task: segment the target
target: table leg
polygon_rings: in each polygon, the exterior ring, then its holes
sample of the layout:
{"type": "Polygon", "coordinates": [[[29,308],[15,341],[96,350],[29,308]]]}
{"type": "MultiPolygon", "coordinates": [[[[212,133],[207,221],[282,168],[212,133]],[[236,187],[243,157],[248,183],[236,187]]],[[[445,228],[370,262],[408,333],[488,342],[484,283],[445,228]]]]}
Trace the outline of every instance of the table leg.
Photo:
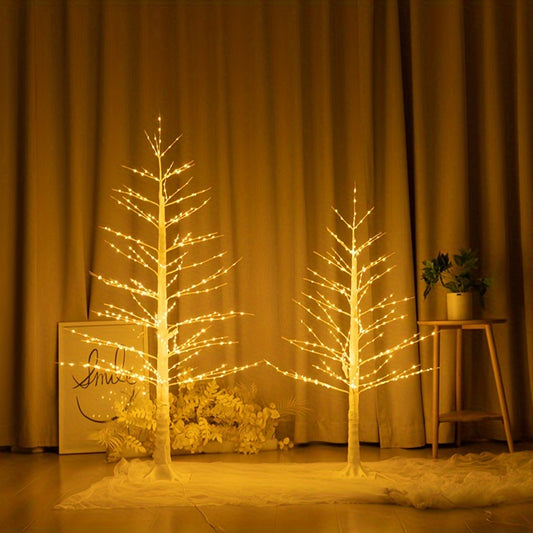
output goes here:
{"type": "Polygon", "coordinates": [[[433,376],[433,411],[432,444],[432,457],[436,460],[438,453],[439,423],[439,392],[440,356],[440,328],[438,325],[434,327],[433,350],[433,368],[432,372],[433,376]]]}
{"type": "Polygon", "coordinates": [[[493,335],[492,325],[488,323],[485,327],[485,331],[489,349],[498,396],[499,400],[500,408],[503,420],[504,428],[510,454],[514,451],[514,447],[510,428],[510,424],[507,404],[502,381],[500,367],[493,335]]]}
{"type": "MultiPolygon", "coordinates": [[[[456,398],[455,396],[456,404],[456,410],[458,414],[462,409],[462,328],[458,327],[456,333],[456,378],[455,376],[456,384],[456,398]]],[[[456,445],[458,448],[461,444],[461,421],[456,421],[456,445]]]]}

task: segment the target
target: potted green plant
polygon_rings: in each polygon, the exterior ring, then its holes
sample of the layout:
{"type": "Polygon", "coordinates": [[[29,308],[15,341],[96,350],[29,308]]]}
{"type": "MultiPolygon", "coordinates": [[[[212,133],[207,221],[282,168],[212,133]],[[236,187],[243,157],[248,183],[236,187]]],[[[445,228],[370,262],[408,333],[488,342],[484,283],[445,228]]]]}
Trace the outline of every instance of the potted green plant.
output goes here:
{"type": "Polygon", "coordinates": [[[477,276],[479,258],[478,252],[469,248],[462,248],[458,254],[453,254],[453,263],[450,259],[448,253],[438,253],[437,257],[423,261],[422,278],[426,284],[424,292],[424,299],[438,283],[448,290],[447,301],[448,320],[459,320],[472,318],[472,292],[478,292],[480,299],[480,303],[484,307],[484,296],[487,289],[492,283],[492,279],[477,276]]]}

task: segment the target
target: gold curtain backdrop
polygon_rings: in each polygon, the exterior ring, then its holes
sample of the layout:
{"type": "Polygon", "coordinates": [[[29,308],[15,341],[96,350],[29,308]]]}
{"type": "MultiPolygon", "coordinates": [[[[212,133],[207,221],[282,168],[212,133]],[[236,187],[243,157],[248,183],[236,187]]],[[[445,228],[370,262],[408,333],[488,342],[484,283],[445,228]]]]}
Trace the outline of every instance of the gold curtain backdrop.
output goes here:
{"type": "MultiPolygon", "coordinates": [[[[206,306],[247,311],[254,314],[226,327],[240,344],[213,357],[242,365],[265,357],[285,368],[309,373],[313,359],[296,352],[282,337],[303,338],[302,316],[293,302],[305,288],[306,267],[319,267],[315,251],[326,251],[330,244],[326,228],[336,225],[332,205],[348,213],[355,183],[361,209],[376,207],[367,232],[386,231],[380,251],[394,251],[396,268],[379,290],[415,297],[406,307],[409,318],[387,332],[391,343],[416,331],[416,320],[445,316],[444,292],[422,299],[421,260],[468,245],[479,250],[484,273],[495,279],[487,294],[485,315],[506,317],[509,321],[495,330],[515,439],[532,438],[533,326],[533,34],[533,2],[528,0],[231,1],[3,0],[0,4],[0,231],[1,357],[0,390],[0,446],[57,446],[57,322],[87,320],[112,297],[88,272],[129,276],[131,267],[111,255],[99,226],[108,225],[139,233],[141,225],[111,202],[111,190],[134,179],[122,166],[150,166],[152,158],[142,130],[154,131],[159,113],[168,142],[181,132],[175,162],[193,161],[196,188],[211,187],[211,203],[195,217],[195,231],[219,231],[229,260],[242,258],[221,293],[208,297],[206,306]]],[[[361,440],[388,446],[414,447],[426,444],[431,410],[431,384],[428,375],[366,393],[361,403],[361,440]]],[[[263,367],[235,378],[255,382],[265,400],[282,401],[295,396],[310,409],[296,418],[295,441],[346,442],[346,397],[295,382],[263,367]]],[[[474,336],[465,371],[465,398],[472,406],[499,408],[483,343],[474,336]]],[[[453,407],[453,363],[448,349],[443,358],[443,408],[453,407]]],[[[400,365],[419,362],[430,367],[431,340],[403,355],[400,365]]],[[[503,439],[503,430],[497,424],[483,428],[483,436],[503,439]]],[[[442,441],[450,441],[453,433],[442,431],[442,441]]]]}

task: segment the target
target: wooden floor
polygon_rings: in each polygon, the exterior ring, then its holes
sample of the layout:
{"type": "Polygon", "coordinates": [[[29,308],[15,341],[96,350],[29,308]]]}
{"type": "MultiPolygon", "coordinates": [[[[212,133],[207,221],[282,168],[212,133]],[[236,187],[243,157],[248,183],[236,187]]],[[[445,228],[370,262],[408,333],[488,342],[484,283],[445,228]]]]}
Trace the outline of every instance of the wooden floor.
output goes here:
{"type": "MultiPolygon", "coordinates": [[[[302,505],[270,507],[220,506],[132,509],[73,511],[54,510],[54,506],[66,496],[84,489],[101,478],[112,473],[113,465],[107,464],[102,454],[73,455],[60,456],[54,453],[22,454],[0,452],[0,533],[28,532],[73,533],[96,532],[130,533],[149,532],[164,533],[187,532],[194,533],[213,532],[242,533],[322,532],[327,533],[438,532],[533,532],[533,504],[507,505],[480,509],[444,511],[432,510],[418,510],[391,505],[343,504],[302,505]]],[[[297,448],[287,452],[264,452],[256,456],[224,455],[215,456],[219,461],[286,462],[345,461],[346,449],[340,446],[314,444],[297,448]]],[[[399,455],[411,457],[431,457],[431,448],[415,450],[382,450],[373,446],[363,446],[363,461],[373,461],[399,455]]],[[[457,451],[461,453],[488,451],[499,453],[507,451],[505,445],[498,443],[480,443],[457,448],[441,447],[438,454],[445,459],[457,451]]],[[[518,443],[517,450],[533,450],[533,443],[518,443]]],[[[192,457],[196,461],[213,460],[213,455],[192,457]]],[[[180,457],[179,461],[192,459],[180,457]]]]}

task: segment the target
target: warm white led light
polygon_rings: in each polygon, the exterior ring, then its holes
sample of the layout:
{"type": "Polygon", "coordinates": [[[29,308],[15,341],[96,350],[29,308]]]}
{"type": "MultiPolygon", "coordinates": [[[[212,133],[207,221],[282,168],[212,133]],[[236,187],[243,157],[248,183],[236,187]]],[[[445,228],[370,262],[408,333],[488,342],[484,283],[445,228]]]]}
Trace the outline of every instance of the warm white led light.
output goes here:
{"type": "Polygon", "coordinates": [[[361,474],[358,434],[359,414],[358,409],[359,401],[358,396],[361,392],[390,383],[400,381],[429,370],[416,365],[400,370],[391,367],[394,356],[425,338],[415,334],[388,348],[378,349],[377,344],[384,336],[384,331],[389,325],[407,317],[396,312],[396,307],[406,302],[412,298],[394,299],[392,293],[376,303],[370,302],[369,291],[376,282],[392,271],[395,266],[385,266],[393,254],[382,255],[364,263],[361,254],[383,237],[385,233],[378,233],[360,243],[357,237],[357,230],[374,209],[369,210],[358,219],[356,193],[354,188],[352,219],[351,223],[334,208],[335,214],[349,234],[350,238],[344,238],[338,233],[328,228],[335,245],[325,254],[315,253],[329,268],[327,275],[308,268],[311,276],[307,281],[315,288],[314,294],[303,294],[303,301],[297,303],[313,323],[302,322],[308,334],[309,340],[285,339],[301,351],[309,353],[319,360],[311,366],[324,377],[319,379],[290,370],[285,370],[270,362],[266,363],[283,375],[300,381],[349,394],[348,473],[361,474]],[[335,277],[330,275],[331,270],[335,277]]]}
{"type": "Polygon", "coordinates": [[[157,161],[157,171],[125,167],[134,174],[150,181],[151,192],[142,193],[128,186],[115,189],[113,198],[119,206],[134,214],[146,223],[146,239],[126,234],[106,226],[102,228],[111,237],[108,243],[112,250],[128,261],[141,266],[147,274],[147,282],[136,279],[124,281],[90,273],[107,286],[126,292],[131,296],[132,306],[125,308],[109,303],[97,316],[139,325],[155,332],[157,343],[154,355],[133,348],[80,333],[86,342],[126,350],[137,354],[143,361],[143,373],[128,370],[102,358],[92,367],[100,371],[151,383],[156,386],[157,424],[154,459],[160,470],[157,475],[172,477],[168,466],[170,462],[169,427],[169,386],[222,377],[257,366],[259,362],[241,366],[220,365],[211,370],[201,371],[190,368],[191,361],[202,351],[208,348],[232,345],[233,341],[224,336],[209,334],[210,325],[245,315],[239,311],[213,312],[190,317],[180,317],[178,322],[170,322],[169,315],[178,305],[181,298],[208,293],[227,285],[220,280],[239,262],[216,268],[202,279],[184,286],[180,285],[182,271],[208,266],[224,257],[225,252],[217,253],[203,259],[189,259],[190,248],[220,238],[219,233],[209,233],[201,235],[183,234],[179,232],[179,223],[197,213],[211,201],[206,195],[210,189],[188,192],[192,177],[179,184],[174,179],[194,165],[191,161],[177,168],[172,161],[165,169],[162,159],[179,140],[179,136],[164,148],[162,141],[161,119],[159,116],[157,132],[152,136],[145,133],[157,161]]]}

